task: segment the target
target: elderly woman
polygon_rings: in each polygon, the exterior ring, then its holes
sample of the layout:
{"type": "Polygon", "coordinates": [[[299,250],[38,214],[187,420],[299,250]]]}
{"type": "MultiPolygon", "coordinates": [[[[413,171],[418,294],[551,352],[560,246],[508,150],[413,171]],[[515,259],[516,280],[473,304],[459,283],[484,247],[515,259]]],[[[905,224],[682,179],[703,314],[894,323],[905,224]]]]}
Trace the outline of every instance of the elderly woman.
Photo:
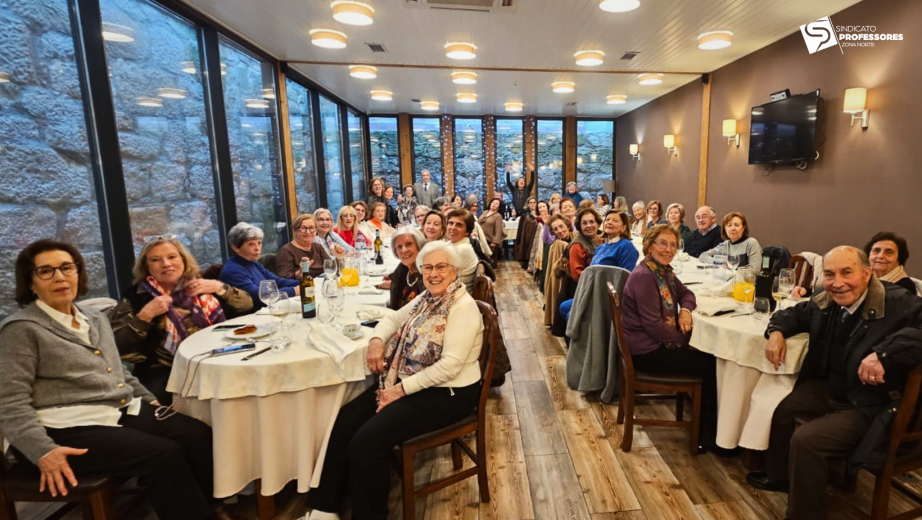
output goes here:
{"type": "Polygon", "coordinates": [[[371,218],[367,222],[370,224],[372,233],[377,232],[379,233],[382,239],[388,239],[394,234],[394,228],[387,223],[387,205],[379,202],[373,205],[371,218]]]}
{"type": "Polygon", "coordinates": [[[750,231],[745,216],[739,212],[730,212],[723,218],[721,231],[724,242],[699,256],[699,262],[707,264],[713,262],[718,247],[722,247],[726,251],[728,256],[739,255],[739,267],[748,267],[758,270],[762,267],[762,249],[757,240],[750,236],[750,231]]]}
{"type": "Polygon", "coordinates": [[[413,214],[414,224],[416,228],[422,228],[423,222],[427,214],[432,210],[428,206],[422,205],[418,205],[415,209],[413,214]]]}
{"type": "Polygon", "coordinates": [[[370,208],[377,202],[387,203],[385,196],[385,181],[381,178],[377,177],[372,179],[367,198],[367,206],[370,208]]]}
{"type": "Polygon", "coordinates": [[[626,214],[615,210],[610,210],[605,216],[602,225],[604,242],[596,250],[590,265],[605,265],[619,267],[631,272],[637,264],[639,253],[630,240],[628,218],[626,214]]]}
{"type": "Polygon", "coordinates": [[[468,291],[472,293],[477,266],[479,261],[490,263],[489,259],[484,255],[478,242],[470,238],[470,234],[474,227],[474,218],[472,214],[463,208],[450,211],[446,220],[446,238],[455,248],[460,262],[458,266],[460,279],[468,291]]]}
{"type": "Polygon", "coordinates": [[[646,211],[647,218],[646,229],[649,229],[656,225],[667,224],[661,202],[657,200],[651,200],[647,206],[646,211]]]}
{"type": "Polygon", "coordinates": [[[427,241],[430,242],[443,239],[445,236],[445,216],[440,212],[435,210],[431,210],[425,215],[422,226],[422,231],[427,241]]]}
{"type": "Polygon", "coordinates": [[[415,195],[415,191],[412,184],[406,184],[403,189],[403,195],[399,199],[397,210],[398,218],[400,225],[413,224],[416,210],[419,205],[415,195]]]}
{"type": "MultiPolygon", "coordinates": [[[[462,208],[467,210],[473,214],[476,219],[479,208],[479,201],[475,195],[469,195],[462,206],[462,208]]],[[[502,203],[501,198],[499,203],[502,203]]]]}
{"type": "Polygon", "coordinates": [[[0,427],[20,464],[39,475],[38,492],[48,490],[51,496],[65,495],[85,477],[137,477],[144,481],[144,490],[158,518],[184,520],[227,518],[225,513],[216,514],[209,499],[213,491],[213,451],[211,430],[201,422],[180,414],[158,421],[154,413],[160,403],[122,364],[108,320],[95,309],[75,304],[75,299],[87,292],[88,280],[85,260],[73,245],[47,240],[31,243],[19,254],[15,264],[15,299],[21,309],[0,324],[0,373],[4,374],[0,390],[0,427]]]}
{"type": "Polygon", "coordinates": [[[677,231],[684,243],[688,243],[692,237],[692,231],[688,226],[684,224],[684,219],[686,214],[683,205],[678,203],[672,203],[667,207],[666,216],[667,224],[677,231]]]}
{"type": "Polygon", "coordinates": [[[631,226],[631,236],[642,236],[646,229],[646,221],[645,217],[646,209],[646,204],[642,201],[637,201],[632,206],[633,222],[631,226]]]}
{"type": "Polygon", "coordinates": [[[584,198],[579,191],[577,183],[574,181],[572,181],[567,184],[566,189],[566,193],[564,198],[569,198],[574,201],[574,205],[578,206],[582,202],[584,198]]]}
{"type": "MultiPolygon", "coordinates": [[[[560,214],[568,219],[571,223],[571,230],[576,231],[576,226],[574,223],[576,216],[577,208],[575,202],[569,198],[565,198],[560,201],[560,214]]],[[[553,230],[546,226],[543,232],[542,238],[545,243],[553,243],[555,240],[553,230]]]]}
{"type": "Polygon", "coordinates": [[[905,271],[904,266],[909,256],[908,244],[904,238],[892,232],[879,232],[873,236],[865,246],[864,251],[868,255],[872,271],[881,281],[893,283],[906,289],[912,293],[917,293],[917,289],[913,281],[905,271]]]}
{"type": "Polygon", "coordinates": [[[370,388],[341,409],[333,427],[325,458],[319,487],[310,491],[306,505],[312,509],[311,520],[336,518],[350,487],[353,519],[387,519],[392,450],[403,441],[453,424],[472,413],[479,397],[481,373],[479,363],[483,329],[482,320],[477,304],[464,288],[458,276],[460,261],[453,247],[443,241],[425,244],[417,257],[417,268],[422,274],[426,290],[398,311],[383,318],[374,330],[368,347],[367,362],[370,369],[379,375],[379,384],[370,388]]]}
{"type": "Polygon", "coordinates": [[[561,200],[562,200],[562,196],[558,193],[554,193],[550,196],[549,201],[549,206],[558,205],[558,207],[561,200]]]}
{"type": "Polygon", "coordinates": [[[385,222],[393,228],[396,228],[400,223],[398,212],[398,203],[395,197],[396,191],[392,185],[385,185],[384,195],[386,207],[386,213],[385,222]]]}
{"type": "Polygon", "coordinates": [[[692,327],[692,312],[696,307],[696,296],[677,278],[670,265],[677,251],[680,236],[677,231],[668,225],[657,225],[645,235],[643,247],[644,259],[634,268],[625,285],[622,300],[623,332],[629,347],[634,367],[638,370],[654,373],[702,376],[703,380],[701,407],[700,443],[710,449],[715,449],[717,409],[716,362],[712,355],[690,348],[688,343],[692,327]]]}
{"type": "Polygon", "coordinates": [[[302,262],[306,260],[309,264],[309,272],[312,277],[316,277],[324,272],[324,261],[331,258],[324,248],[316,243],[317,222],[312,214],[301,214],[293,220],[294,239],[280,248],[276,254],[277,275],[284,278],[300,280],[302,273],[302,262]]]}
{"type": "Polygon", "coordinates": [[[597,233],[602,219],[593,207],[587,207],[577,212],[578,231],[572,235],[571,242],[564,253],[568,258],[569,273],[563,277],[558,295],[554,307],[560,311],[555,314],[552,326],[552,334],[559,337],[564,337],[566,333],[566,320],[569,314],[570,304],[565,305],[569,300],[571,304],[576,293],[576,289],[582,273],[591,263],[597,247],[600,243],[600,238],[597,233]]]}
{"type": "Polygon", "coordinates": [[[443,215],[447,215],[450,211],[454,209],[450,201],[447,197],[437,197],[433,203],[432,209],[442,211],[443,215]]]}
{"type": "Polygon", "coordinates": [[[479,219],[479,224],[483,231],[483,236],[486,240],[491,250],[498,251],[505,237],[505,231],[503,218],[499,211],[500,199],[494,198],[490,203],[488,210],[483,213],[479,219]]]}
{"type": "Polygon", "coordinates": [[[341,236],[333,230],[334,226],[334,222],[331,212],[325,208],[319,208],[312,213],[316,221],[317,231],[315,242],[321,245],[329,256],[341,257],[348,253],[353,251],[353,247],[348,244],[341,236]]]}
{"type": "MultiPolygon", "coordinates": [[[[477,215],[479,204],[477,197],[473,194],[468,196],[461,208],[470,212],[474,219],[474,225],[473,229],[469,234],[472,240],[479,243],[479,252],[489,259],[493,256],[493,246],[489,241],[485,232],[478,220],[477,215]]],[[[502,200],[500,195],[499,199],[500,209],[499,208],[500,218],[502,218],[502,200]]]]}
{"type": "Polygon", "coordinates": [[[379,287],[390,289],[390,298],[388,307],[394,310],[399,310],[425,290],[422,277],[416,265],[417,256],[420,250],[427,242],[422,233],[414,227],[403,227],[391,238],[391,248],[400,262],[394,271],[388,276],[388,280],[379,287]]]}
{"type": "Polygon", "coordinates": [[[291,296],[298,294],[299,280],[281,277],[271,272],[258,262],[262,251],[262,240],[264,235],[262,230],[245,222],[240,222],[229,230],[227,240],[233,253],[224,265],[219,275],[219,279],[230,286],[240,288],[251,296],[255,311],[265,306],[259,297],[259,287],[261,280],[274,280],[279,290],[291,296]]]}
{"type": "Polygon", "coordinates": [[[529,162],[527,166],[526,174],[516,179],[514,185],[511,179],[512,166],[507,163],[505,168],[506,174],[506,184],[511,193],[512,199],[512,205],[517,215],[521,215],[525,211],[527,200],[534,186],[537,177],[533,163],[529,162]],[[526,178],[530,172],[530,180],[526,182],[526,178]]]}
{"type": "Polygon", "coordinates": [[[343,207],[338,211],[337,220],[337,224],[333,231],[337,233],[350,247],[357,247],[357,244],[364,244],[365,247],[370,247],[372,244],[371,238],[359,227],[359,222],[358,214],[355,208],[349,205],[343,207]]]}
{"type": "Polygon", "coordinates": [[[547,264],[544,284],[545,306],[544,325],[548,326],[552,325],[555,312],[555,305],[560,289],[561,281],[566,274],[558,272],[557,265],[569,244],[571,236],[571,225],[569,219],[559,214],[550,217],[548,225],[555,239],[554,243],[550,246],[546,259],[547,264]]]}
{"type": "Polygon", "coordinates": [[[134,267],[134,284],[125,291],[110,318],[115,340],[122,359],[134,365],[133,372],[143,385],[154,394],[161,403],[168,405],[172,402],[172,394],[166,390],[174,356],[180,345],[188,336],[204,328],[247,313],[253,308],[253,298],[246,292],[216,280],[202,279],[195,259],[177,238],[170,236],[156,236],[145,242],[137,256],[134,267]]]}
{"type": "Polygon", "coordinates": [[[606,215],[610,209],[612,209],[608,195],[604,194],[599,194],[596,200],[596,204],[597,210],[600,215],[606,215]]]}

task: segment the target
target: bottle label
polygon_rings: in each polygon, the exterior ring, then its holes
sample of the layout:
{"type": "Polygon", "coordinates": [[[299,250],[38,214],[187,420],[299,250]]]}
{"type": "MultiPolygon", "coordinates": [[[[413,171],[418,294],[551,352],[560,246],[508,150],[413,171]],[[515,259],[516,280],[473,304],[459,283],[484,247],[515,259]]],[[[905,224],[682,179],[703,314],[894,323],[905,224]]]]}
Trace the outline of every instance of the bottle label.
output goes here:
{"type": "Polygon", "coordinates": [[[315,296],[315,288],[313,287],[305,287],[307,288],[302,288],[302,296],[310,298],[314,298],[315,296]]]}
{"type": "Polygon", "coordinates": [[[313,312],[316,308],[316,303],[314,302],[307,302],[309,303],[304,303],[302,306],[302,312],[306,313],[310,312],[313,312]]]}

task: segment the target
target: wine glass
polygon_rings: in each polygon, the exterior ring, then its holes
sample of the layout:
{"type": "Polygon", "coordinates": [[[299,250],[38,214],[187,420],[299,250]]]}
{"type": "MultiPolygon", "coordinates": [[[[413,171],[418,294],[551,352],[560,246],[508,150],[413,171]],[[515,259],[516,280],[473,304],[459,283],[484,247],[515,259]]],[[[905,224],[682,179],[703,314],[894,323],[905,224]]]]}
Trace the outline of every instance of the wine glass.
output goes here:
{"type": "Polygon", "coordinates": [[[289,315],[290,311],[289,296],[285,293],[279,291],[277,300],[270,305],[270,312],[274,319],[277,319],[279,324],[284,327],[285,318],[289,315]]]}
{"type": "Polygon", "coordinates": [[[740,256],[737,254],[729,254],[727,257],[727,265],[729,269],[734,271],[738,268],[740,261],[740,256]]]}
{"type": "Polygon", "coordinates": [[[756,297],[753,302],[753,316],[758,320],[765,320],[769,316],[770,308],[770,303],[768,298],[762,297],[756,297]]]}
{"type": "Polygon", "coordinates": [[[680,238],[678,244],[677,252],[676,253],[676,257],[681,256],[684,251],[684,240],[680,238]]]}
{"type": "Polygon", "coordinates": [[[782,295],[782,300],[790,298],[793,288],[795,285],[795,274],[793,269],[786,268],[781,270],[777,278],[778,282],[778,293],[782,295]]]}
{"type": "Polygon", "coordinates": [[[324,272],[327,279],[331,279],[335,277],[337,270],[338,266],[336,258],[325,259],[323,264],[324,272]]]}
{"type": "Polygon", "coordinates": [[[322,294],[325,302],[329,307],[331,315],[334,319],[340,315],[345,303],[345,293],[341,285],[335,280],[325,280],[322,286],[322,294]]]}
{"type": "Polygon", "coordinates": [[[261,280],[259,287],[259,297],[263,304],[268,307],[278,300],[279,291],[276,282],[273,280],[261,280]]]}

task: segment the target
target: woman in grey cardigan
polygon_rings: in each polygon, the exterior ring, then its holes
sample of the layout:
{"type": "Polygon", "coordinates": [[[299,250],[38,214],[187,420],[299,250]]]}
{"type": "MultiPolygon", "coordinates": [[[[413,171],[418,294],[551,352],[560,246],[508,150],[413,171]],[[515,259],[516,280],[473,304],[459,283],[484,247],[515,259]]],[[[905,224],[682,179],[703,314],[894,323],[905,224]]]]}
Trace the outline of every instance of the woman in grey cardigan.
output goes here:
{"type": "Polygon", "coordinates": [[[699,262],[707,264],[712,263],[717,249],[721,247],[725,250],[727,255],[739,255],[739,267],[748,267],[758,270],[762,267],[762,250],[758,241],[750,235],[750,231],[745,216],[739,212],[731,212],[724,217],[721,228],[723,241],[712,249],[702,253],[699,257],[699,262]]]}
{"type": "Polygon", "coordinates": [[[76,297],[87,292],[86,265],[78,250],[70,244],[41,239],[24,248],[15,263],[16,288],[15,299],[22,309],[0,324],[0,428],[21,464],[40,473],[39,488],[54,497],[68,494],[68,486],[76,486],[80,477],[90,474],[97,476],[140,477],[145,483],[148,498],[160,519],[198,520],[228,517],[226,512],[217,513],[208,500],[213,491],[213,463],[211,430],[201,422],[180,414],[160,421],[154,415],[160,403],[122,366],[109,323],[100,312],[73,304],[76,297]]]}

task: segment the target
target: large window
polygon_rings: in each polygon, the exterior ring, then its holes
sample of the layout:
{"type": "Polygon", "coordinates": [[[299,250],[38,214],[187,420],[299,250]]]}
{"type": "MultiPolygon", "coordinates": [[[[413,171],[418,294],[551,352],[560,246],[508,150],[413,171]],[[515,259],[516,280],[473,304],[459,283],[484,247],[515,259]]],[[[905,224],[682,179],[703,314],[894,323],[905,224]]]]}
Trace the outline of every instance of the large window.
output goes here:
{"type": "Polygon", "coordinates": [[[339,109],[338,105],[321,95],[319,100],[320,108],[320,129],[323,140],[323,157],[325,169],[326,193],[328,206],[332,211],[336,211],[345,204],[341,137],[339,109]]]}
{"type": "Polygon", "coordinates": [[[369,143],[371,155],[371,176],[383,178],[386,184],[392,184],[400,193],[401,189],[401,176],[397,121],[397,117],[369,117],[369,143]]]}
{"type": "Polygon", "coordinates": [[[284,187],[279,160],[279,145],[276,101],[275,76],[272,64],[260,60],[241,49],[222,35],[219,39],[221,62],[226,66],[222,71],[223,89],[232,164],[238,221],[246,221],[261,228],[265,234],[263,245],[265,253],[274,253],[280,246],[289,241],[287,212],[284,201],[284,187]]]}
{"type": "Polygon", "coordinates": [[[613,159],[614,147],[614,122],[610,120],[606,121],[585,121],[577,121],[577,179],[580,193],[586,198],[594,200],[599,194],[604,192],[604,181],[614,179],[614,163],[613,159]]]}
{"type": "Polygon", "coordinates": [[[293,166],[295,182],[295,194],[299,213],[310,213],[319,207],[319,189],[313,142],[311,107],[311,91],[300,85],[288,79],[286,85],[289,113],[289,120],[293,166]]]}
{"type": "MultiPolygon", "coordinates": [[[[494,193],[502,192],[505,201],[510,205],[512,200],[511,193],[507,185],[506,165],[512,170],[509,176],[513,184],[527,171],[524,164],[523,119],[506,119],[496,118],[495,145],[495,182],[494,193]]],[[[526,182],[530,179],[526,178],[526,182]]]]}
{"type": "Polygon", "coordinates": [[[90,296],[107,296],[107,277],[79,78],[69,26],[67,2],[54,0],[33,8],[30,3],[0,3],[0,101],[0,295],[0,321],[18,308],[12,299],[15,285],[14,262],[21,249],[38,238],[51,237],[70,242],[79,248],[87,263],[90,296]]]}
{"type": "Polygon", "coordinates": [[[119,140],[135,253],[139,250],[146,235],[175,234],[188,247],[200,264],[222,263],[220,236],[217,225],[213,172],[204,101],[204,91],[196,30],[192,24],[161,8],[144,0],[101,0],[100,5],[102,18],[111,31],[116,24],[135,39],[131,43],[109,38],[106,43],[110,79],[119,132],[119,140]],[[154,41],[159,42],[158,52],[150,52],[145,46],[154,41]]]}
{"type": "Polygon", "coordinates": [[[562,193],[563,189],[563,120],[542,120],[538,119],[537,124],[537,135],[536,142],[538,181],[538,199],[548,201],[553,193],[562,193]]]}
{"type": "Polygon", "coordinates": [[[442,176],[441,126],[439,118],[426,117],[412,118],[413,134],[413,182],[421,182],[420,171],[429,170],[433,182],[440,186],[440,192],[444,194],[444,184],[442,176]]]}
{"type": "MultiPolygon", "coordinates": [[[[353,200],[365,200],[366,189],[365,182],[365,162],[363,130],[361,117],[350,110],[347,113],[347,118],[352,187],[352,194],[353,200]]],[[[399,193],[399,187],[395,190],[399,193]]]]}
{"type": "Polygon", "coordinates": [[[485,204],[485,191],[483,130],[482,119],[454,119],[454,150],[455,154],[454,167],[455,177],[454,181],[455,193],[465,199],[472,194],[477,197],[481,207],[485,204]]]}

